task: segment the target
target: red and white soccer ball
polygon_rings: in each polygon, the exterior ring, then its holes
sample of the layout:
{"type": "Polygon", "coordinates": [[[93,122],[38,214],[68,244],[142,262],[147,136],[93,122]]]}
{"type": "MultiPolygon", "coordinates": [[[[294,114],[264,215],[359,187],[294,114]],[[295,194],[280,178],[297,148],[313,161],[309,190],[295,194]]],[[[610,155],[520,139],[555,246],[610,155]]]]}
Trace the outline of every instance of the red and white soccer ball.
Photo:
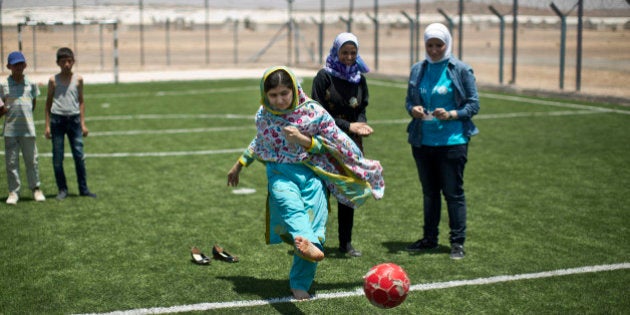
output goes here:
{"type": "Polygon", "coordinates": [[[406,299],[410,284],[409,278],[404,270],[399,266],[393,263],[384,263],[375,266],[370,269],[364,277],[364,291],[367,298],[372,304],[380,308],[392,308],[399,305],[406,299]]]}

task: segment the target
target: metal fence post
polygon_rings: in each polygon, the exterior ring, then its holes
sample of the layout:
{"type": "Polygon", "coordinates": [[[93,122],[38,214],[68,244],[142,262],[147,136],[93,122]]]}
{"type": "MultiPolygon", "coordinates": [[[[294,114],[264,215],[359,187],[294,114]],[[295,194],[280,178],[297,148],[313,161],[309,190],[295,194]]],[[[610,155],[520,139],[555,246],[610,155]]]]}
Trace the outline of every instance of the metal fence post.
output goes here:
{"type": "Polygon", "coordinates": [[[22,23],[18,23],[17,27],[18,37],[18,50],[21,51],[23,50],[22,37],[22,23]]]}
{"type": "Polygon", "coordinates": [[[143,0],[139,0],[139,25],[140,45],[140,62],[141,66],[144,66],[145,62],[144,55],[144,38],[143,7],[143,0]]]}
{"type": "Polygon", "coordinates": [[[292,50],[293,28],[292,7],[292,5],[294,0],[287,0],[288,4],[288,22],[287,49],[287,65],[290,66],[292,65],[292,50]]]}
{"type": "Polygon", "coordinates": [[[414,37],[415,24],[414,19],[409,16],[406,12],[402,11],[400,12],[406,17],[409,22],[410,36],[410,67],[413,66],[414,62],[414,37]]]}
{"type": "MultiPolygon", "coordinates": [[[[4,59],[4,39],[3,32],[2,13],[2,8],[3,0],[0,0],[0,61],[3,61],[4,59]]],[[[2,72],[4,72],[4,67],[1,67],[0,68],[2,68],[2,72]]]]}
{"type": "Polygon", "coordinates": [[[368,18],[374,23],[374,53],[375,57],[374,62],[374,69],[378,71],[378,54],[379,48],[378,50],[379,38],[379,31],[378,10],[378,0],[375,0],[374,17],[372,17],[368,12],[367,14],[368,18]]]}
{"type": "Polygon", "coordinates": [[[452,35],[453,31],[453,28],[454,24],[453,20],[445,11],[440,8],[437,9],[437,10],[447,21],[449,31],[452,35]]]}
{"type": "Polygon", "coordinates": [[[114,83],[117,84],[119,83],[119,61],[118,40],[118,21],[116,21],[113,25],[114,50],[113,52],[114,60],[114,83]]]}
{"type": "Polygon", "coordinates": [[[233,52],[234,58],[234,64],[238,64],[238,29],[239,21],[237,18],[234,22],[233,40],[234,44],[233,52]]]}
{"type": "Polygon", "coordinates": [[[415,61],[419,61],[420,57],[420,0],[416,0],[415,5],[415,57],[415,61]]]}
{"type": "Polygon", "coordinates": [[[209,21],[209,0],[205,0],[204,9],[205,7],[205,21],[204,25],[205,35],[205,60],[206,64],[210,64],[210,42],[209,35],[210,31],[209,26],[210,26],[209,21]]]}
{"type": "Polygon", "coordinates": [[[166,60],[166,64],[170,66],[171,65],[170,46],[170,18],[167,18],[165,22],[165,40],[166,60]]]}
{"type": "Polygon", "coordinates": [[[512,33],[512,76],[510,84],[516,84],[516,76],[517,54],[517,43],[518,21],[518,0],[513,0],[513,10],[512,33]]]}
{"type": "Polygon", "coordinates": [[[565,60],[566,34],[566,17],[558,8],[552,1],[550,6],[553,11],[557,14],[560,19],[561,23],[561,27],[560,50],[560,61],[559,82],[559,88],[562,89],[564,88],[564,82],[565,60]]]}
{"type": "Polygon", "coordinates": [[[504,54],[504,32],[505,24],[504,17],[491,5],[490,4],[489,9],[499,18],[500,22],[500,37],[499,58],[499,83],[503,85],[503,76],[504,54]]]}
{"type": "Polygon", "coordinates": [[[463,13],[464,9],[463,0],[459,0],[459,8],[458,12],[459,16],[458,35],[458,56],[460,60],[463,60],[463,13]]]}
{"type": "Polygon", "coordinates": [[[36,33],[37,25],[35,24],[31,26],[32,34],[33,56],[32,60],[33,64],[33,70],[36,71],[37,69],[37,46],[36,33]]]}
{"type": "Polygon", "coordinates": [[[320,0],[320,23],[318,23],[319,43],[319,64],[322,65],[323,63],[323,47],[324,37],[325,15],[325,0],[320,0]]]}
{"type": "Polygon", "coordinates": [[[576,56],[577,54],[576,67],[576,91],[581,91],[581,79],[582,57],[582,42],[583,20],[582,22],[583,16],[583,0],[578,0],[578,9],[577,42],[577,48],[576,56]]]}

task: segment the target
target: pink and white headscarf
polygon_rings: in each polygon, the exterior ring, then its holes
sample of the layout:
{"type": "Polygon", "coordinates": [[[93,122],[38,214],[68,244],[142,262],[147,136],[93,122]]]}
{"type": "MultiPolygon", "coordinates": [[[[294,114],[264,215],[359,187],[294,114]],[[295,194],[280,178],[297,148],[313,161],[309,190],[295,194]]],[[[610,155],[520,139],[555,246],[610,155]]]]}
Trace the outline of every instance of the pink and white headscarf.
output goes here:
{"type": "Polygon", "coordinates": [[[440,62],[449,58],[450,58],[452,49],[452,37],[447,27],[440,23],[432,23],[426,27],[424,34],[424,38],[425,46],[429,39],[436,38],[440,40],[446,44],[447,48],[445,53],[442,59],[438,61],[432,61],[430,57],[427,54],[426,59],[429,63],[435,63],[440,62]]]}

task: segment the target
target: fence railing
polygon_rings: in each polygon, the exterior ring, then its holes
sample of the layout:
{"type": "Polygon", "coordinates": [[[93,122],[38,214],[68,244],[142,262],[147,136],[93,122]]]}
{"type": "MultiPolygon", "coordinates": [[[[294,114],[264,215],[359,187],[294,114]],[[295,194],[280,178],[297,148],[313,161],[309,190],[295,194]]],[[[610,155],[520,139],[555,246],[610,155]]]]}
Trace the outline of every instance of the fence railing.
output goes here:
{"type": "MultiPolygon", "coordinates": [[[[72,19],[60,21],[40,20],[36,10],[30,11],[29,19],[13,25],[6,25],[8,10],[0,11],[0,54],[3,60],[7,50],[22,50],[28,56],[31,72],[55,71],[54,53],[58,47],[67,46],[73,48],[78,57],[77,68],[89,72],[110,71],[117,75],[118,71],[132,71],[162,69],[241,67],[275,64],[303,67],[320,67],[336,33],[351,30],[359,37],[361,44],[360,54],[372,64],[376,73],[406,76],[411,65],[422,58],[421,28],[433,22],[442,22],[452,30],[456,56],[475,67],[480,82],[504,85],[505,63],[511,63],[509,85],[524,86],[542,84],[541,88],[565,89],[565,79],[575,79],[575,91],[581,91],[582,56],[598,53],[591,47],[582,47],[583,34],[606,41],[628,33],[629,17],[583,17],[582,0],[576,0],[578,16],[569,16],[570,10],[564,13],[551,1],[546,15],[519,15],[517,8],[500,1],[481,9],[477,6],[468,13],[461,0],[440,2],[420,8],[419,1],[411,0],[408,6],[400,8],[381,7],[376,0],[372,9],[327,11],[322,0],[319,10],[304,12],[289,7],[285,12],[281,10],[232,12],[221,19],[215,16],[217,9],[210,9],[207,4],[185,10],[153,6],[97,7],[62,7],[56,9],[66,12],[55,15],[68,17],[71,10],[72,19]],[[506,26],[511,26],[511,55],[505,55],[505,41],[506,26]],[[86,19],[91,13],[94,17],[103,14],[120,17],[116,20],[86,19]],[[564,76],[567,65],[575,68],[575,75],[564,76]],[[532,79],[532,73],[539,73],[546,80],[532,79]],[[568,32],[575,32],[575,40],[567,39],[568,32]],[[550,86],[549,73],[558,80],[550,86]],[[517,80],[517,70],[523,74],[517,80]]],[[[618,71],[627,76],[628,60],[620,62],[618,56],[606,56],[599,54],[597,58],[610,60],[585,69],[591,75],[609,75],[618,71]]],[[[589,81],[586,88],[592,90],[589,81]]]]}

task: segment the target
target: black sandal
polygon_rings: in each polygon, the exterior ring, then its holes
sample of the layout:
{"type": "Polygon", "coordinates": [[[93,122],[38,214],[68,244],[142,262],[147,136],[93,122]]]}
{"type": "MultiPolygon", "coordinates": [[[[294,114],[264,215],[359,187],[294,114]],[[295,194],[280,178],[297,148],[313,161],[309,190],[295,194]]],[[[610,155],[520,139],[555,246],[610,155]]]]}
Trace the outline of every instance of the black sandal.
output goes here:
{"type": "Polygon", "coordinates": [[[196,247],[192,247],[191,252],[191,261],[196,264],[202,265],[206,265],[210,264],[211,260],[196,247]]]}
{"type": "Polygon", "coordinates": [[[239,261],[239,257],[233,256],[227,252],[223,250],[223,248],[218,245],[215,244],[213,248],[213,257],[218,260],[220,260],[231,263],[235,263],[239,261]]]}

